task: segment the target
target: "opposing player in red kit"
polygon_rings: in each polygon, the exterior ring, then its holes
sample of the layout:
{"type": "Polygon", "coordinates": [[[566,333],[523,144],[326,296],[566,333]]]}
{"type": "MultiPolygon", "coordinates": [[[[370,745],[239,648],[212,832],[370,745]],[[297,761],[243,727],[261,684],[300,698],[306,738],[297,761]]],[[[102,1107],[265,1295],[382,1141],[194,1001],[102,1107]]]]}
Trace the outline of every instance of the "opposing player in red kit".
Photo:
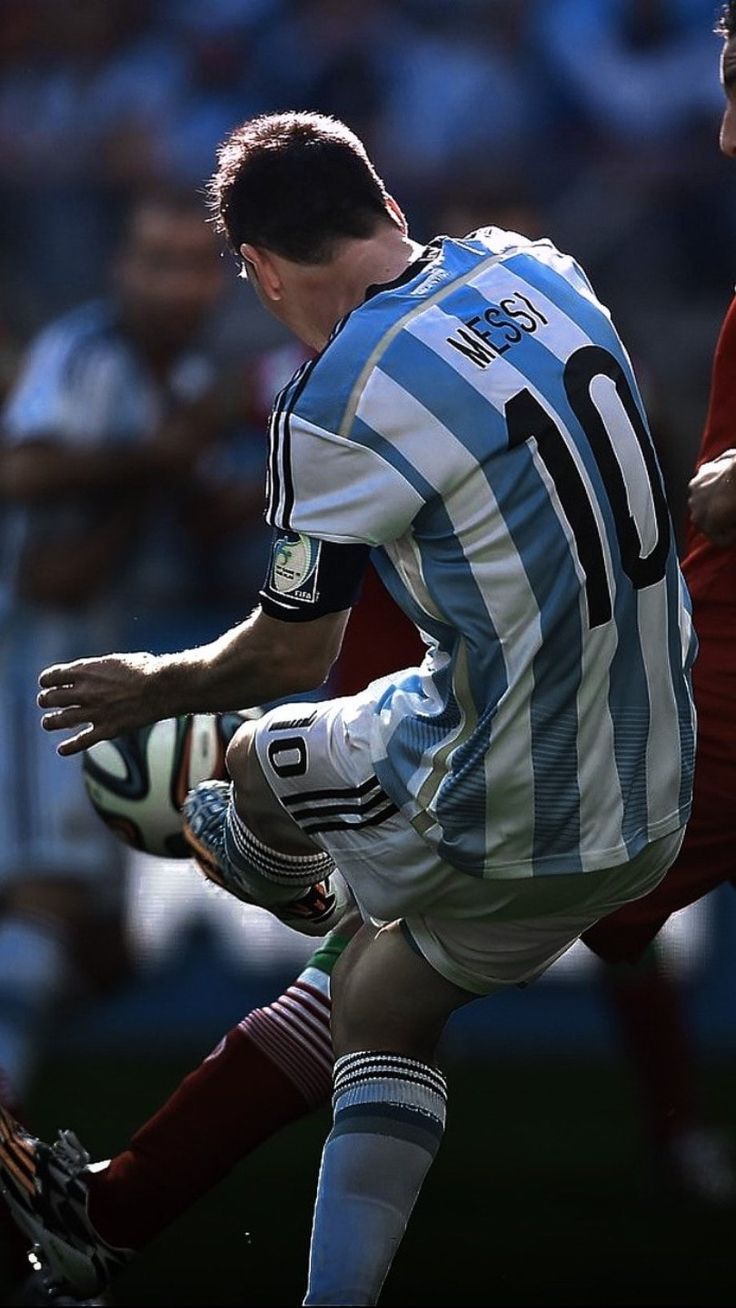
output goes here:
{"type": "MultiPolygon", "coordinates": [[[[636,968],[608,967],[605,974],[649,1107],[650,1126],[664,1167],[685,1190],[720,1203],[733,1201],[733,1170],[718,1132],[703,1130],[695,1105],[686,1036],[672,986],[656,965],[647,969],[651,943],[670,916],[724,882],[736,884],[736,544],[736,298],[728,309],[715,353],[709,410],[690,490],[690,511],[682,569],[692,597],[694,627],[699,637],[699,653],[693,669],[693,688],[699,718],[693,808],[680,855],[655,891],[596,924],[582,937],[587,946],[609,964],[636,963],[636,968]]],[[[725,100],[719,143],[723,155],[736,161],[736,0],[731,0],[722,13],[720,28],[724,41],[720,68],[725,100]]]]}
{"type": "MultiPolygon", "coordinates": [[[[671,914],[693,902],[724,881],[736,885],[736,298],[729,307],[716,349],[709,410],[690,492],[690,517],[682,567],[692,598],[694,624],[699,638],[699,652],[693,669],[693,685],[698,714],[698,736],[693,809],[680,855],[660,885],[651,893],[600,922],[583,935],[585,943],[608,962],[637,959],[671,914]]],[[[721,68],[726,101],[719,144],[724,155],[736,161],[736,0],[731,0],[722,14],[722,28],[725,39],[721,68]]]]}

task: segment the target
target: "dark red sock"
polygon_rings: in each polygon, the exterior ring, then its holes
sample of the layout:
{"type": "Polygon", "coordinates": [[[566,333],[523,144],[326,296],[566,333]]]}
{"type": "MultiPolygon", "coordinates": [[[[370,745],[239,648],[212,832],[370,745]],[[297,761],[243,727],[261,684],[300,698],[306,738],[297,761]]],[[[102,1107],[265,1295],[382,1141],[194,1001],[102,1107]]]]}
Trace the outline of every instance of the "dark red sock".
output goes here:
{"type": "MultiPolygon", "coordinates": [[[[118,1247],[137,1248],[146,1243],[228,1173],[239,1160],[283,1126],[310,1111],[313,1106],[295,1084],[238,1026],[230,1031],[216,1051],[186,1078],[166,1103],[132,1138],[129,1148],[111,1160],[108,1169],[90,1175],[89,1215],[96,1229],[107,1242],[118,1247]]],[[[330,1075],[324,1077],[324,1099],[330,1094],[330,1075]]]]}
{"type": "Polygon", "coordinates": [[[697,1119],[692,1057],[679,989],[660,964],[650,960],[649,965],[630,969],[624,965],[606,968],[606,988],[620,1026],[624,1042],[633,1063],[649,1132],[655,1148],[663,1146],[675,1135],[693,1124],[697,1119]]]}
{"type": "MultiPolygon", "coordinates": [[[[18,1281],[29,1275],[31,1268],[27,1257],[32,1242],[14,1221],[6,1204],[0,1200],[0,1249],[8,1276],[13,1280],[18,1281]]],[[[22,1125],[28,1125],[24,1111],[10,1092],[8,1081],[0,1070],[0,1101],[22,1125]]]]}

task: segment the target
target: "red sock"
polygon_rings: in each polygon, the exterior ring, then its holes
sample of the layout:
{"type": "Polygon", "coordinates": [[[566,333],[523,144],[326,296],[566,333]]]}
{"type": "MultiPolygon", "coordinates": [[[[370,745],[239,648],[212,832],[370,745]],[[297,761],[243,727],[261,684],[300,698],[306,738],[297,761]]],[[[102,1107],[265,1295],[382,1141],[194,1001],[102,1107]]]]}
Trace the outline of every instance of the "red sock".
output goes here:
{"type": "MultiPolygon", "coordinates": [[[[19,1281],[30,1274],[30,1265],[28,1259],[28,1253],[32,1242],[21,1230],[12,1217],[5,1203],[0,1202],[0,1251],[7,1275],[19,1281]]],[[[14,1117],[24,1125],[27,1120],[23,1111],[11,1093],[8,1080],[0,1069],[0,1103],[7,1107],[14,1117]]]]}
{"type": "Polygon", "coordinates": [[[331,1091],[332,1053],[329,1031],[330,1004],[327,995],[327,977],[301,976],[274,1004],[252,1013],[228,1034],[214,1052],[185,1079],[162,1108],[134,1135],[128,1148],[104,1170],[89,1175],[89,1214],[95,1228],[108,1243],[122,1248],[138,1248],[152,1238],[222,1178],[247,1154],[281,1128],[327,1100],[331,1091]]]}
{"type": "Polygon", "coordinates": [[[692,1057],[678,988],[661,965],[651,958],[648,965],[632,968],[622,965],[606,969],[607,989],[621,1028],[625,1044],[633,1063],[649,1132],[655,1148],[663,1146],[675,1135],[690,1126],[697,1120],[692,1057]]]}

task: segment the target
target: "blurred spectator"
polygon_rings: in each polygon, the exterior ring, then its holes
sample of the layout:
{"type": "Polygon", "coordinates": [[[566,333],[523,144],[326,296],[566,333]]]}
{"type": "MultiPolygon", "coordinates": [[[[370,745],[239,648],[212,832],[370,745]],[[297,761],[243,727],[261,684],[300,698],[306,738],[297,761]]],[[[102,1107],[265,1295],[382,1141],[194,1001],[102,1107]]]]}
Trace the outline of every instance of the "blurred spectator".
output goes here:
{"type": "Polygon", "coordinates": [[[160,22],[168,29],[175,29],[180,25],[187,29],[193,24],[205,29],[220,31],[226,29],[250,32],[263,23],[272,19],[283,11],[288,0],[208,0],[205,6],[199,0],[162,0],[160,22]]]}
{"type": "Polygon", "coordinates": [[[5,52],[0,64],[0,198],[5,256],[15,287],[23,324],[35,325],[46,314],[99,289],[109,255],[111,218],[104,163],[107,139],[117,130],[120,113],[129,103],[141,100],[142,80],[128,58],[128,47],[140,28],[146,13],[141,0],[72,0],[60,7],[54,0],[30,0],[20,21],[16,5],[0,6],[0,50],[5,52]]]}
{"type": "Polygon", "coordinates": [[[712,75],[714,43],[707,30],[702,0],[556,0],[556,4],[538,6],[536,17],[540,49],[569,100],[602,135],[626,145],[658,139],[668,145],[703,115],[709,118],[721,108],[718,86],[712,75]]]}
{"type": "MultiPolygon", "coordinates": [[[[3,411],[0,447],[1,555],[0,703],[6,728],[0,749],[3,796],[0,851],[0,1096],[14,1103],[25,1093],[44,1024],[85,963],[113,971],[113,953],[100,923],[114,924],[122,893],[118,851],[86,801],[78,768],[56,756],[54,742],[39,729],[35,682],[40,665],[94,649],[131,645],[133,620],[144,642],[158,629],[176,641],[176,615],[191,608],[192,583],[197,581],[195,528],[204,534],[208,559],[218,559],[213,545],[228,529],[261,517],[262,460],[256,477],[216,474],[241,402],[238,389],[221,377],[206,345],[206,325],[222,294],[222,267],[200,206],[193,198],[161,194],[142,199],[133,208],[115,264],[114,288],[105,300],[86,304],[51,324],[35,341],[3,411]]],[[[242,577],[238,616],[247,612],[261,578],[260,567],[250,589],[242,577]]]]}
{"type": "Polygon", "coordinates": [[[713,142],[720,92],[712,71],[717,52],[703,15],[703,0],[562,0],[553,7],[540,6],[535,34],[538,61],[543,61],[556,98],[560,129],[556,147],[543,174],[564,241],[579,254],[595,277],[600,271],[626,304],[636,307],[643,278],[665,294],[676,284],[679,296],[689,291],[702,296],[704,278],[713,290],[719,283],[712,251],[726,235],[725,207],[716,195],[723,181],[713,142]],[[705,220],[715,240],[704,244],[700,239],[705,220]]]}
{"type": "MultiPolygon", "coordinates": [[[[262,109],[311,107],[340,115],[365,137],[389,179],[400,175],[411,218],[427,237],[438,228],[436,213],[457,174],[472,174],[478,184],[520,178],[555,239],[579,253],[607,298],[611,287],[629,339],[651,334],[654,368],[680,387],[682,373],[663,356],[655,306],[674,284],[696,295],[706,329],[716,321],[724,255],[736,223],[736,204],[701,136],[716,121],[718,92],[711,74],[714,42],[703,29],[701,0],[559,0],[554,6],[494,0],[379,0],[369,7],[356,0],[153,0],[68,0],[6,0],[0,8],[0,212],[7,319],[12,334],[28,334],[50,315],[99,290],[116,236],[121,200],[161,179],[198,187],[210,169],[216,143],[234,122],[262,109]],[[698,240],[705,213],[715,240],[698,240]],[[643,306],[640,288],[644,269],[649,293],[643,306]]],[[[707,385],[708,349],[704,347],[688,390],[707,385]]]]}
{"type": "Polygon", "coordinates": [[[260,68],[268,71],[272,108],[310,108],[337,115],[365,137],[369,148],[375,139],[378,120],[391,89],[401,72],[400,52],[415,36],[402,18],[401,7],[388,0],[377,0],[368,6],[358,0],[289,0],[282,19],[267,31],[253,58],[260,68]]]}
{"type": "Polygon", "coordinates": [[[429,18],[398,46],[380,121],[380,162],[388,172],[402,177],[402,196],[413,187],[422,193],[448,174],[473,169],[478,180],[485,175],[499,176],[511,166],[517,173],[530,150],[535,92],[527,68],[530,8],[524,0],[510,6],[491,0],[485,5],[430,7],[429,18]]]}
{"type": "Polygon", "coordinates": [[[484,176],[461,173],[448,175],[447,184],[436,200],[438,233],[454,237],[462,237],[485,226],[496,226],[509,231],[516,232],[533,240],[546,236],[543,214],[521,181],[508,174],[502,179],[490,172],[484,176]]]}
{"type": "Polygon", "coordinates": [[[236,6],[229,2],[203,5],[181,0],[164,6],[156,22],[131,52],[125,68],[125,76],[135,75],[141,93],[118,105],[114,129],[109,136],[107,164],[109,174],[118,184],[128,187],[158,178],[199,188],[210,173],[218,144],[237,121],[270,105],[272,77],[270,70],[256,59],[255,51],[265,15],[271,15],[277,6],[253,3],[236,6]]]}

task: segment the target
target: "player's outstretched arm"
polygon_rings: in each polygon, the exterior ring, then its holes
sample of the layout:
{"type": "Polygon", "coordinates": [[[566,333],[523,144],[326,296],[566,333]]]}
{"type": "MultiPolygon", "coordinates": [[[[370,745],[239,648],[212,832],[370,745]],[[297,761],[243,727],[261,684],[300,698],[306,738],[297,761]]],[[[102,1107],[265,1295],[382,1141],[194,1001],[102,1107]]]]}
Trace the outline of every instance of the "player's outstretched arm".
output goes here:
{"type": "Polygon", "coordinates": [[[44,711],[42,726],[49,731],[72,731],[57,748],[60,755],[73,755],[100,741],[124,734],[146,724],[188,712],[213,712],[234,710],[310,690],[322,684],[339,652],[350,609],[301,623],[285,623],[266,615],[259,607],[250,618],[205,647],[156,656],[148,653],[113,654],[50,667],[40,674],[38,704],[44,711]]]}

